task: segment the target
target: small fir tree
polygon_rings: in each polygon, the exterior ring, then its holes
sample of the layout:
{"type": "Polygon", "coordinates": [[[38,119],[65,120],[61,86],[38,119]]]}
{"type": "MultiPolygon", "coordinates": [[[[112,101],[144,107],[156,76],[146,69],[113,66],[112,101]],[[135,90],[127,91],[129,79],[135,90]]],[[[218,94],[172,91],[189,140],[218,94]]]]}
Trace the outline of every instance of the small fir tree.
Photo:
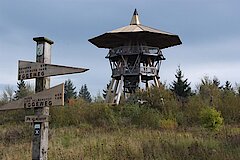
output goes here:
{"type": "Polygon", "coordinates": [[[69,79],[65,81],[64,88],[64,94],[65,102],[68,102],[70,98],[76,98],[77,94],[75,90],[76,88],[73,84],[71,80],[69,79]]]}
{"type": "Polygon", "coordinates": [[[104,99],[106,99],[107,94],[111,83],[111,82],[110,80],[106,87],[106,89],[103,89],[103,94],[102,94],[104,99]]]}
{"type": "Polygon", "coordinates": [[[89,92],[86,84],[82,85],[80,90],[79,93],[78,97],[83,99],[88,102],[91,102],[92,100],[90,92],[89,92]]]}
{"type": "Polygon", "coordinates": [[[228,81],[226,81],[224,87],[222,88],[226,91],[233,91],[233,88],[230,82],[228,81]]]}
{"type": "Polygon", "coordinates": [[[34,93],[34,92],[30,85],[26,84],[24,80],[20,80],[17,84],[17,88],[18,88],[15,92],[15,97],[13,97],[17,100],[27,96],[34,93]]]}
{"type": "Polygon", "coordinates": [[[185,79],[184,81],[183,77],[184,77],[182,72],[180,68],[180,67],[179,65],[175,75],[176,79],[177,80],[174,80],[170,86],[170,90],[175,93],[178,97],[182,98],[186,98],[190,96],[191,94],[191,90],[190,83],[187,82],[188,79],[185,79]]]}

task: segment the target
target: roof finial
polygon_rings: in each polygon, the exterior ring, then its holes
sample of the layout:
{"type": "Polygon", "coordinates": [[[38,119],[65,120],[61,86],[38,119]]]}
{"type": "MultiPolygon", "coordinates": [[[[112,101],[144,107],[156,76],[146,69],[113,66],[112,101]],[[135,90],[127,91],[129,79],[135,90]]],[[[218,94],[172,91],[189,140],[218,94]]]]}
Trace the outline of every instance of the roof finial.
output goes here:
{"type": "Polygon", "coordinates": [[[137,25],[141,24],[139,18],[138,14],[137,9],[135,9],[133,14],[132,19],[130,23],[130,25],[137,25]]]}

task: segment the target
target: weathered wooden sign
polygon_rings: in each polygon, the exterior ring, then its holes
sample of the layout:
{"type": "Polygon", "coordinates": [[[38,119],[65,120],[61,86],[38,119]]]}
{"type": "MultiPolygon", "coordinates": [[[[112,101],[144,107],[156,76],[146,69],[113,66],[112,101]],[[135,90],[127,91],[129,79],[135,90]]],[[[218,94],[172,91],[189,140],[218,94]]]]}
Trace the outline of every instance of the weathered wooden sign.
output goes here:
{"type": "Polygon", "coordinates": [[[8,110],[24,108],[36,108],[43,107],[56,106],[60,106],[64,105],[64,84],[59,84],[61,85],[58,85],[49,89],[37,93],[18,100],[17,101],[13,101],[5,105],[1,106],[0,105],[0,110],[8,110]]]}
{"type": "Polygon", "coordinates": [[[34,116],[25,116],[25,122],[29,123],[36,122],[48,122],[49,120],[49,116],[47,115],[37,115],[39,116],[32,115],[34,116]]]}
{"type": "Polygon", "coordinates": [[[60,75],[70,74],[77,73],[81,73],[86,71],[89,69],[81,68],[71,67],[65,66],[55,65],[43,63],[34,62],[26,61],[21,61],[21,59],[18,63],[18,80],[30,79],[35,78],[46,77],[60,75]]]}

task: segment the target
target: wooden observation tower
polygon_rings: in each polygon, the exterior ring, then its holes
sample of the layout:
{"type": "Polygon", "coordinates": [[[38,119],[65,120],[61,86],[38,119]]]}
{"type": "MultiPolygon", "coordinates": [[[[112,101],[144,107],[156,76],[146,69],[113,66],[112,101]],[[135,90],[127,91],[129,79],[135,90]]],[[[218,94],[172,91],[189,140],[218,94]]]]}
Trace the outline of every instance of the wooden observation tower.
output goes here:
{"type": "Polygon", "coordinates": [[[161,61],[165,59],[162,53],[161,49],[181,44],[181,41],[178,36],[173,34],[155,29],[145,26],[140,23],[139,17],[136,8],[133,15],[131,20],[130,25],[108,32],[88,40],[99,48],[108,48],[109,52],[106,57],[110,61],[110,65],[112,70],[112,78],[107,94],[105,101],[108,103],[119,104],[120,98],[122,95],[126,98],[130,94],[134,93],[138,89],[141,87],[147,89],[152,80],[153,85],[160,86],[160,81],[159,72],[161,61]]]}

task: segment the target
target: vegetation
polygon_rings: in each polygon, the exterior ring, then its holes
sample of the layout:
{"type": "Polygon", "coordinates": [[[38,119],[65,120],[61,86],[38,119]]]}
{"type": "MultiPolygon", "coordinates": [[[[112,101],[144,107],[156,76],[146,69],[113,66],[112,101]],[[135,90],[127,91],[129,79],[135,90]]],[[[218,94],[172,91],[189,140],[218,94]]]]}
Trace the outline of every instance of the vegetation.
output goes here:
{"type": "Polygon", "coordinates": [[[20,80],[17,84],[17,88],[19,88],[15,91],[15,95],[14,99],[17,100],[27,96],[33,94],[34,92],[32,88],[29,84],[25,84],[25,81],[24,80],[20,80]]]}
{"type": "Polygon", "coordinates": [[[190,83],[187,82],[188,79],[185,79],[184,81],[183,76],[184,78],[182,71],[179,66],[176,73],[175,78],[176,76],[176,81],[172,81],[174,82],[170,85],[170,90],[175,93],[178,97],[182,98],[186,98],[190,96],[191,94],[191,90],[190,83]]]}
{"type": "Polygon", "coordinates": [[[89,92],[86,84],[85,84],[83,85],[82,85],[78,95],[78,97],[83,99],[88,102],[91,102],[92,100],[90,92],[89,92]]]}
{"type": "MultiPolygon", "coordinates": [[[[136,105],[124,105],[116,107],[111,106],[101,103],[89,103],[79,100],[74,100],[79,102],[78,106],[52,107],[50,111],[52,119],[50,123],[49,142],[49,159],[53,160],[76,159],[122,159],[177,159],[181,160],[190,159],[207,159],[211,160],[226,159],[238,160],[240,156],[239,151],[240,135],[240,127],[233,125],[226,125],[217,131],[213,131],[203,130],[200,126],[201,124],[190,127],[187,125],[179,125],[178,119],[168,119],[156,109],[148,108],[136,105]]],[[[23,111],[8,111],[0,115],[0,159],[24,159],[31,159],[31,142],[32,126],[23,122],[24,120],[23,111]],[[18,117],[17,119],[11,117],[18,117]]]]}
{"type": "Polygon", "coordinates": [[[76,87],[75,87],[70,79],[69,79],[65,81],[64,86],[64,98],[65,102],[67,102],[70,100],[68,99],[75,98],[77,97],[77,92],[75,91],[76,87]]]}
{"type": "MultiPolygon", "coordinates": [[[[173,89],[186,88],[181,91],[189,93],[187,78],[185,81],[179,67],[176,76],[177,80],[172,83],[170,87],[163,85],[158,88],[153,86],[148,91],[139,91],[127,101],[118,106],[111,106],[104,104],[100,92],[95,99],[90,103],[82,98],[71,97],[65,107],[50,107],[50,113],[51,117],[49,135],[49,159],[54,160],[77,159],[105,159],[152,159],[183,160],[187,159],[192,160],[198,159],[207,160],[212,160],[227,159],[236,160],[240,159],[240,105],[239,86],[235,92],[230,82],[226,82],[223,86],[216,77],[212,79],[208,77],[204,77],[198,85],[197,89],[194,94],[180,94],[173,89]],[[137,103],[138,98],[147,102],[142,104],[137,103]]],[[[21,159],[31,159],[31,146],[32,126],[23,122],[25,115],[29,115],[33,114],[33,110],[0,111],[0,159],[8,160],[21,159]]],[[[75,90],[73,83],[71,89],[75,90]]]]}
{"type": "Polygon", "coordinates": [[[203,126],[208,129],[213,130],[219,130],[220,128],[223,124],[223,118],[221,117],[221,113],[219,112],[214,108],[206,107],[208,108],[202,108],[201,112],[200,113],[200,119],[203,126]]]}

